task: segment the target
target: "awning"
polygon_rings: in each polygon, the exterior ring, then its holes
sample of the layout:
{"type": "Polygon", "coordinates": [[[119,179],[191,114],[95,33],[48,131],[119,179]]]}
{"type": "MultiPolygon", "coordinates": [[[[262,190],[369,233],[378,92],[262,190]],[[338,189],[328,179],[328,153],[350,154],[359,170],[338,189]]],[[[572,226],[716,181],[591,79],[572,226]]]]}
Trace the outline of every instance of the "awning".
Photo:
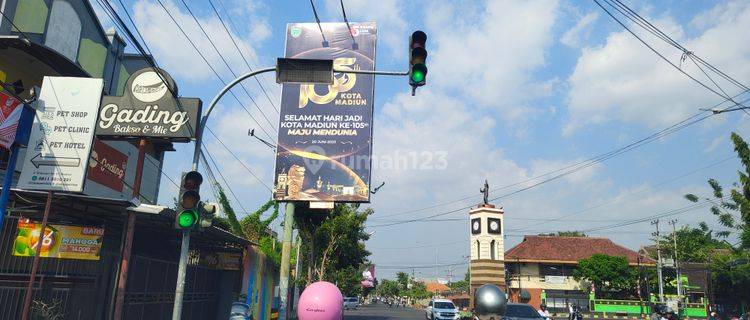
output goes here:
{"type": "Polygon", "coordinates": [[[56,51],[46,46],[29,41],[17,35],[4,35],[0,37],[0,56],[12,62],[34,69],[36,74],[65,76],[78,77],[90,77],[89,74],[74,62],[56,51]]]}

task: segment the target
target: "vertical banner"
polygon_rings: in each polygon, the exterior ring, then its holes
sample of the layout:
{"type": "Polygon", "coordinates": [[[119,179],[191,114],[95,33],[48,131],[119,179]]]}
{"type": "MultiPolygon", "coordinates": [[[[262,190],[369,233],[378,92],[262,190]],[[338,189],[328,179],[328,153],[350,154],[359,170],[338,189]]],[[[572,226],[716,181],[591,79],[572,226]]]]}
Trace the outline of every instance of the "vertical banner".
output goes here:
{"type": "Polygon", "coordinates": [[[18,125],[23,108],[21,107],[21,102],[8,94],[0,92],[0,146],[9,149],[15,140],[18,125]]]}
{"type": "MultiPolygon", "coordinates": [[[[372,128],[374,88],[374,76],[348,73],[336,73],[333,85],[283,84],[273,198],[284,201],[369,202],[370,171],[372,148],[372,128]]],[[[333,59],[335,70],[374,70],[377,30],[375,22],[365,23],[350,23],[351,30],[345,23],[321,23],[322,33],[317,23],[296,23],[287,25],[285,57],[291,58],[322,59],[333,59]]]]}

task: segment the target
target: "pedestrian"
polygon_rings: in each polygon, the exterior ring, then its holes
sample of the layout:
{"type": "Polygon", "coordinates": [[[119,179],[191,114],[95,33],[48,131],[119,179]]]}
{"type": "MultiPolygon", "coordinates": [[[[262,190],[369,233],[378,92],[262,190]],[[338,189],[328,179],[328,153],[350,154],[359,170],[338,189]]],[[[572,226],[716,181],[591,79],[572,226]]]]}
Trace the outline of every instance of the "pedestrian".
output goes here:
{"type": "Polygon", "coordinates": [[[541,304],[543,305],[540,305],[540,310],[538,310],[538,313],[544,318],[548,320],[550,319],[550,314],[545,305],[541,304]]]}

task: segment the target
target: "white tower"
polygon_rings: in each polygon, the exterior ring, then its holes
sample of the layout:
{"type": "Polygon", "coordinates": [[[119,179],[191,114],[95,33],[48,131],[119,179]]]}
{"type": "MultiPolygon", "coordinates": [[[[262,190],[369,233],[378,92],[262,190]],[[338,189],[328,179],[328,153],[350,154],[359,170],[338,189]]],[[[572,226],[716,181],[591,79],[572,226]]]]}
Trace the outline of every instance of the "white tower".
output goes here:
{"type": "Polygon", "coordinates": [[[485,284],[491,283],[497,285],[505,290],[504,249],[504,212],[502,208],[496,208],[491,204],[481,204],[477,207],[469,211],[470,227],[470,247],[471,257],[470,266],[471,298],[476,289],[485,284]]]}

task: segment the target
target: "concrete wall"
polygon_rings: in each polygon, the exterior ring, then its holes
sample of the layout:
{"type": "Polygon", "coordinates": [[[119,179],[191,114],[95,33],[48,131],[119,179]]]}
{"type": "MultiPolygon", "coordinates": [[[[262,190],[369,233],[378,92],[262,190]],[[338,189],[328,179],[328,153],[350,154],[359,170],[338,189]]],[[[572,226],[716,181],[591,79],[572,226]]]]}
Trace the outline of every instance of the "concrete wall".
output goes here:
{"type": "Polygon", "coordinates": [[[276,307],[278,303],[278,293],[276,289],[279,283],[278,279],[279,273],[278,269],[256,246],[248,246],[243,261],[242,292],[247,294],[248,296],[245,302],[251,305],[254,319],[263,320],[271,320],[272,309],[276,307]]]}

